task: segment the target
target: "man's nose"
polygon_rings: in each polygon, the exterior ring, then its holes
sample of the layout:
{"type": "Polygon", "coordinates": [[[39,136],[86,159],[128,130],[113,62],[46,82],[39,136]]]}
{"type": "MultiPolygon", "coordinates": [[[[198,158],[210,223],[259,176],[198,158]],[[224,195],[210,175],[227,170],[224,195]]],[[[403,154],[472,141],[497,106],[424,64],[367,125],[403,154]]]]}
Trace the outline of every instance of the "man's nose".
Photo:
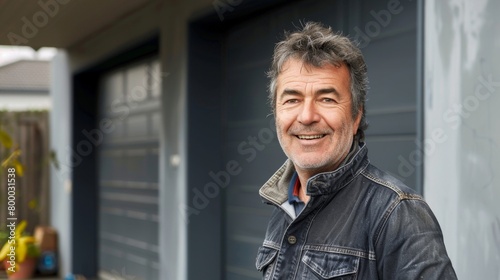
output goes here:
{"type": "Polygon", "coordinates": [[[313,101],[305,101],[302,106],[301,110],[297,118],[298,122],[304,125],[309,125],[314,123],[319,122],[320,118],[319,114],[317,110],[316,105],[313,101]]]}

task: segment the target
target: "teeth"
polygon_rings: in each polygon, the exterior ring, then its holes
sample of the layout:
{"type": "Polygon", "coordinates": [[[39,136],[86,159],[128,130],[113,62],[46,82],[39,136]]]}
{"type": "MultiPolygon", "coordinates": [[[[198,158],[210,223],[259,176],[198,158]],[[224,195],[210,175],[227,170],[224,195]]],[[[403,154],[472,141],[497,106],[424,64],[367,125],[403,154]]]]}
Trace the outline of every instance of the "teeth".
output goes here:
{"type": "Polygon", "coordinates": [[[322,138],[325,135],[298,135],[298,138],[301,139],[307,140],[316,139],[322,138]]]}

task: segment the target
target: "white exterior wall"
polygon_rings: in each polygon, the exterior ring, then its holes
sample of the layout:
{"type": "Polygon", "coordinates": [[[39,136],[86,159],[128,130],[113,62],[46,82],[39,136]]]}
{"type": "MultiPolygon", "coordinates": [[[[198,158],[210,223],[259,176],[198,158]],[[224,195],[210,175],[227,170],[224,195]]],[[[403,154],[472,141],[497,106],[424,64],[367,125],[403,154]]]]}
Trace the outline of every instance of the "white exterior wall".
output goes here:
{"type": "Polygon", "coordinates": [[[443,229],[446,245],[459,279],[500,279],[500,177],[500,126],[498,122],[500,115],[500,57],[499,17],[500,2],[493,0],[470,1],[466,0],[426,0],[425,5],[425,130],[426,148],[424,177],[424,195],[434,211],[443,229]]]}
{"type": "Polygon", "coordinates": [[[53,103],[53,108],[50,112],[50,149],[56,152],[60,167],[58,171],[52,163],[50,166],[50,176],[51,180],[50,185],[50,217],[51,225],[57,229],[58,236],[60,276],[64,276],[72,270],[71,265],[72,254],[71,247],[72,242],[71,219],[72,214],[71,209],[71,156],[70,149],[71,145],[72,121],[71,75],[67,53],[61,50],[53,59],[51,66],[52,68],[50,95],[53,103]]]}

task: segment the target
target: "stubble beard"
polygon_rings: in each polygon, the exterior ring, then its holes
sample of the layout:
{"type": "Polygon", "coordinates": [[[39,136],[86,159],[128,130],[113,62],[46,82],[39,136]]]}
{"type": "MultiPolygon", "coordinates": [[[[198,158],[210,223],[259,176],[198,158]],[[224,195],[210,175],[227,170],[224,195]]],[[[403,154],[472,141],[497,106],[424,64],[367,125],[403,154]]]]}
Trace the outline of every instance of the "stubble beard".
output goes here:
{"type": "MultiPolygon", "coordinates": [[[[324,137],[330,137],[333,139],[335,133],[340,134],[348,133],[348,131],[333,131],[330,129],[313,129],[315,128],[305,126],[304,128],[291,127],[288,131],[284,131],[276,122],[278,140],[285,154],[293,163],[296,169],[300,168],[302,170],[315,174],[322,172],[332,171],[340,166],[339,165],[345,158],[347,156],[352,145],[352,140],[350,143],[330,143],[330,145],[336,145],[331,152],[324,151],[324,154],[321,154],[318,161],[318,157],[310,159],[311,155],[304,157],[300,155],[294,156],[290,150],[289,143],[282,137],[296,137],[294,135],[302,133],[310,133],[312,132],[320,134],[328,134],[324,137]],[[331,160],[336,155],[342,153],[342,155],[334,161],[331,160]]],[[[337,139],[344,139],[346,135],[342,135],[337,139]]],[[[309,152],[306,146],[305,153],[309,152]]],[[[316,147],[310,147],[312,151],[316,147]]]]}

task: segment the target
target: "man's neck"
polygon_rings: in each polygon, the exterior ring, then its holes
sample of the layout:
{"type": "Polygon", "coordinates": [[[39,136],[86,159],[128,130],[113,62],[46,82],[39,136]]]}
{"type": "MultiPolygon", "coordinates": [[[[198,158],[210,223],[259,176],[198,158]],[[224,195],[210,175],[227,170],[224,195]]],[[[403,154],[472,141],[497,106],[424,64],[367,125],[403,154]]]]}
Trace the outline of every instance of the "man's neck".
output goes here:
{"type": "MultiPolygon", "coordinates": [[[[300,183],[299,196],[300,200],[301,200],[306,203],[309,201],[310,197],[307,193],[307,183],[308,179],[319,173],[328,172],[336,170],[344,161],[343,159],[341,162],[331,166],[320,168],[322,169],[301,169],[296,167],[296,172],[297,172],[300,183]]],[[[348,155],[347,155],[343,158],[345,159],[348,155]]]]}
{"type": "Polygon", "coordinates": [[[306,188],[307,180],[308,178],[304,180],[303,178],[302,180],[299,174],[300,187],[299,188],[299,199],[302,201],[307,204],[311,196],[307,195],[306,188]]]}
{"type": "Polygon", "coordinates": [[[296,170],[300,184],[299,193],[299,199],[305,203],[309,201],[310,197],[307,193],[307,183],[308,179],[317,174],[324,172],[334,171],[339,167],[345,165],[353,156],[358,150],[359,144],[354,140],[350,150],[348,153],[340,163],[332,167],[319,170],[303,170],[296,167],[296,170]]]}

